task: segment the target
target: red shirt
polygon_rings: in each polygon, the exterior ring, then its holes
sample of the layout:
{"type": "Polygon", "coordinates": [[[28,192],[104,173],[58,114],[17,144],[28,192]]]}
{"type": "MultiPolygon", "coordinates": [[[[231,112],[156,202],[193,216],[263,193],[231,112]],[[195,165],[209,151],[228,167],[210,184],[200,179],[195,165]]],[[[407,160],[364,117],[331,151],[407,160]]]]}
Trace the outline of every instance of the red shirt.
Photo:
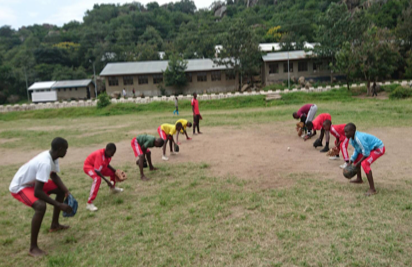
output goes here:
{"type": "Polygon", "coordinates": [[[199,110],[198,101],[197,99],[192,99],[191,104],[194,108],[194,113],[195,115],[199,115],[200,114],[199,110]]]}
{"type": "Polygon", "coordinates": [[[327,113],[323,113],[319,115],[312,121],[313,125],[313,129],[316,130],[321,130],[323,127],[323,122],[326,120],[331,120],[331,115],[327,113]]]}
{"type": "Polygon", "coordinates": [[[303,116],[302,115],[308,116],[306,115],[308,114],[310,109],[313,105],[314,104],[307,104],[303,106],[297,111],[297,114],[299,118],[303,116]]]}
{"type": "Polygon", "coordinates": [[[90,154],[86,159],[84,163],[84,167],[90,169],[92,169],[100,171],[104,168],[105,168],[110,164],[111,158],[107,158],[105,155],[105,149],[100,149],[90,154]]]}
{"type": "Polygon", "coordinates": [[[330,132],[335,138],[341,141],[344,141],[346,138],[344,131],[345,125],[347,124],[343,124],[339,125],[331,125],[330,132]]]}

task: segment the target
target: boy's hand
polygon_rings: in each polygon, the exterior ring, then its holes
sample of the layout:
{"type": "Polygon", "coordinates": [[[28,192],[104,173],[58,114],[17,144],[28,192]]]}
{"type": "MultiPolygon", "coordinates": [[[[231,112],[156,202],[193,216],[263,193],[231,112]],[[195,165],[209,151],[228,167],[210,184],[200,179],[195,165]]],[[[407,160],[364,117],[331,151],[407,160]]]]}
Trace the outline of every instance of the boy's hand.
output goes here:
{"type": "Polygon", "coordinates": [[[68,205],[63,203],[62,203],[59,205],[59,209],[67,213],[71,213],[73,210],[71,209],[73,208],[68,205]]]}
{"type": "Polygon", "coordinates": [[[112,181],[108,181],[107,183],[110,188],[114,188],[114,183],[112,181]]]}
{"type": "Polygon", "coordinates": [[[307,140],[310,139],[310,135],[305,135],[303,139],[304,139],[305,142],[307,140]]]}

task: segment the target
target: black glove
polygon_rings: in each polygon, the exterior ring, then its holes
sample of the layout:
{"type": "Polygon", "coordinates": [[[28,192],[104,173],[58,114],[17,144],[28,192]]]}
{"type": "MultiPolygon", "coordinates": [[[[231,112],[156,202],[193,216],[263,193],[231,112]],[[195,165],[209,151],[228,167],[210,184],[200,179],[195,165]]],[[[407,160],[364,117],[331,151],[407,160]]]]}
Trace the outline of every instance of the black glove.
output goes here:
{"type": "Polygon", "coordinates": [[[314,147],[316,148],[320,146],[324,146],[322,145],[322,141],[320,139],[316,139],[314,143],[313,144],[314,147]]]}

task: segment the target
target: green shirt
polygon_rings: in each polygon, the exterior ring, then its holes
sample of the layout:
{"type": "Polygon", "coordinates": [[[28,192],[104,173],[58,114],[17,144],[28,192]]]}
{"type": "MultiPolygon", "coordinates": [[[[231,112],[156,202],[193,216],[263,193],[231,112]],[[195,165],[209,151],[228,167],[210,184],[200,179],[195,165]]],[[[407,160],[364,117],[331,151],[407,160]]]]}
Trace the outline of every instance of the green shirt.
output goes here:
{"type": "Polygon", "coordinates": [[[138,143],[141,147],[147,148],[151,148],[154,147],[154,143],[156,139],[155,137],[151,135],[144,134],[136,137],[136,139],[138,143]]]}

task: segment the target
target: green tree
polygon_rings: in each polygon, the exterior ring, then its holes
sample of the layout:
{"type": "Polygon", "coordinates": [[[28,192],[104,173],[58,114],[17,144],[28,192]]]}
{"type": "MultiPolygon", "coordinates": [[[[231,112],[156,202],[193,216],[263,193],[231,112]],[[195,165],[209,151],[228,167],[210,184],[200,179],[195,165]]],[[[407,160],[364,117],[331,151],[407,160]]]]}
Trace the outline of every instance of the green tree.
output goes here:
{"type": "Polygon", "coordinates": [[[410,50],[407,55],[406,62],[405,74],[405,78],[412,79],[412,53],[410,50]]]}
{"type": "Polygon", "coordinates": [[[242,86],[242,77],[246,76],[250,78],[255,74],[260,72],[261,62],[261,54],[258,41],[252,29],[246,25],[243,20],[237,20],[229,29],[228,33],[223,37],[222,44],[223,49],[219,51],[219,57],[213,61],[218,65],[223,65],[227,68],[233,71],[236,75],[240,74],[241,82],[240,86],[242,86]]]}
{"type": "Polygon", "coordinates": [[[349,85],[354,79],[357,76],[358,72],[357,60],[354,53],[353,53],[351,44],[349,42],[345,42],[340,50],[336,55],[336,61],[332,68],[335,72],[344,74],[346,78],[347,87],[348,91],[350,89],[349,85]]]}
{"type": "Polygon", "coordinates": [[[359,70],[366,81],[367,81],[368,94],[369,96],[371,88],[370,86],[371,82],[380,78],[383,79],[389,77],[397,67],[398,60],[400,59],[399,49],[397,43],[393,41],[395,38],[388,29],[380,29],[374,26],[368,29],[362,36],[360,41],[354,45],[352,50],[358,63],[359,70]]]}
{"type": "Polygon", "coordinates": [[[395,31],[397,36],[401,41],[401,45],[404,47],[405,51],[408,51],[412,49],[412,2],[411,5],[405,10],[403,10],[401,16],[398,17],[398,23],[395,31]]]}
{"type": "Polygon", "coordinates": [[[167,86],[171,86],[175,87],[180,90],[187,84],[187,80],[185,71],[187,67],[188,62],[186,61],[182,58],[176,55],[171,55],[169,60],[167,69],[165,70],[163,74],[165,81],[165,85],[167,86]]]}

